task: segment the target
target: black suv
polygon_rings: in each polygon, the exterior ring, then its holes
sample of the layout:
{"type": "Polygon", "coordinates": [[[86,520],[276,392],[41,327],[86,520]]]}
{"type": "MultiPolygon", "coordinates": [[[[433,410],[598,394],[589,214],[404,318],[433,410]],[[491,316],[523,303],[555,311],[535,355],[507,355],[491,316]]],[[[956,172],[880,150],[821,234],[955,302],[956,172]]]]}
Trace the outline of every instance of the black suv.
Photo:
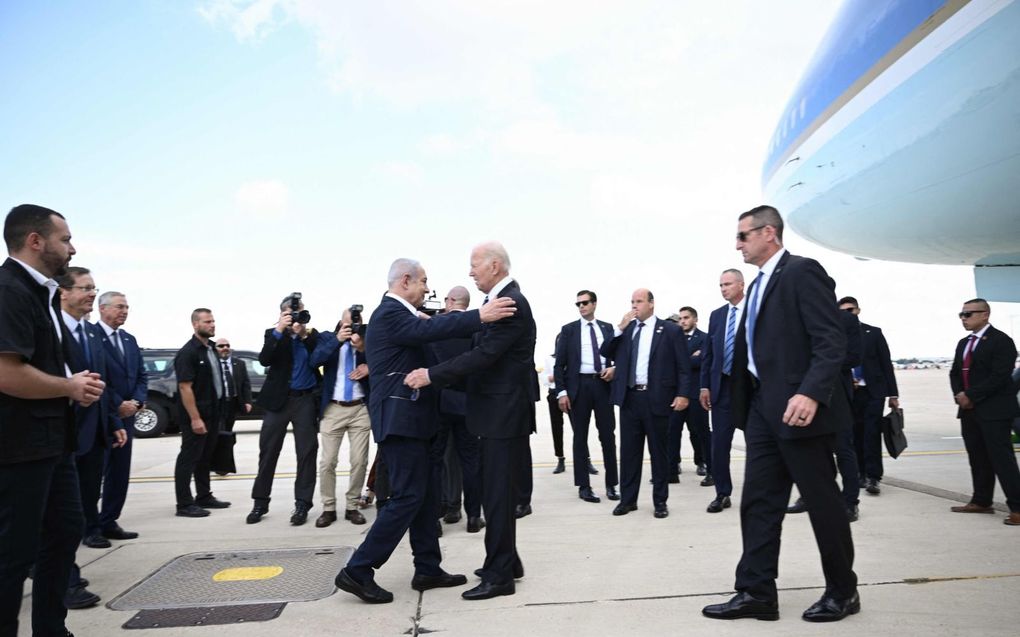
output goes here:
{"type": "MultiPolygon", "coordinates": [[[[142,349],[141,351],[148,378],[148,391],[145,408],[139,411],[135,417],[134,428],[135,436],[143,438],[157,437],[167,432],[179,431],[179,423],[175,422],[177,386],[173,363],[177,350],[165,349],[142,349]]],[[[248,372],[251,385],[253,401],[257,398],[265,380],[266,370],[258,361],[258,354],[252,351],[234,350],[231,355],[243,361],[248,372]]],[[[250,414],[238,414],[238,419],[261,419],[265,412],[255,404],[250,414]]]]}

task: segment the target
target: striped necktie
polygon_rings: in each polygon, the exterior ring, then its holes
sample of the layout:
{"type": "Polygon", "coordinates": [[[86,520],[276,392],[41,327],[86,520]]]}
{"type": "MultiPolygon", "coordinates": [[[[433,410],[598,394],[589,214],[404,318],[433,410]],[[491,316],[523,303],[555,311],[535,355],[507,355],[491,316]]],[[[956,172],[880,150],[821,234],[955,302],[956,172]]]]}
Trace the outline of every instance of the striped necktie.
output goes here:
{"type": "Polygon", "coordinates": [[[727,375],[731,374],[733,358],[735,335],[737,306],[731,306],[726,329],[724,346],[723,367],[723,373],[727,375]]]}

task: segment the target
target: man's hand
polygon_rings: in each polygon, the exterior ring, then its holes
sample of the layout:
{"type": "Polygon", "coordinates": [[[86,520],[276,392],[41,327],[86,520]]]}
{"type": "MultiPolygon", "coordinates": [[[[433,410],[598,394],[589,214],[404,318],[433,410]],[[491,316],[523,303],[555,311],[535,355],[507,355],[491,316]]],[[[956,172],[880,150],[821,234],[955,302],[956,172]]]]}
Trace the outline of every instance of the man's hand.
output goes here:
{"type": "Polygon", "coordinates": [[[348,378],[353,381],[361,380],[369,375],[369,369],[367,365],[363,363],[358,365],[348,374],[348,378]]]}
{"type": "Polygon", "coordinates": [[[560,410],[565,413],[570,411],[571,407],[570,400],[568,396],[564,395],[558,399],[558,405],[560,410]]]}
{"type": "Polygon", "coordinates": [[[293,319],[289,310],[281,312],[278,322],[275,328],[276,331],[285,335],[293,323],[293,319]]]}
{"type": "Polygon", "coordinates": [[[245,413],[251,413],[252,408],[252,404],[248,403],[244,404],[245,413]]]}
{"type": "Polygon", "coordinates": [[[625,314],[621,320],[618,326],[620,331],[624,331],[631,322],[636,319],[637,314],[636,310],[631,310],[625,314]]]}
{"type": "Polygon", "coordinates": [[[606,367],[600,372],[599,376],[603,381],[607,382],[611,382],[615,375],[615,367],[606,367]]]}
{"type": "Polygon", "coordinates": [[[706,388],[700,389],[699,401],[703,409],[707,411],[711,411],[711,397],[710,390],[706,388]]]}
{"type": "Polygon", "coordinates": [[[358,351],[364,353],[365,344],[363,338],[358,334],[353,334],[350,338],[350,342],[357,352],[358,351]]]}
{"type": "Polygon", "coordinates": [[[701,355],[701,350],[697,350],[691,354],[692,357],[701,355]]]}
{"type": "Polygon", "coordinates": [[[121,418],[127,418],[135,415],[139,410],[139,408],[133,400],[125,400],[118,407],[117,415],[121,418]]]}
{"type": "Polygon", "coordinates": [[[676,396],[672,402],[672,409],[675,411],[682,411],[688,408],[689,404],[689,399],[681,396],[676,396]]]}
{"type": "Polygon", "coordinates": [[[897,397],[889,397],[888,401],[888,405],[891,410],[899,409],[900,405],[899,401],[897,397]]]}
{"type": "Polygon", "coordinates": [[[343,343],[349,339],[352,339],[353,333],[350,324],[345,324],[336,332],[337,340],[341,343],[343,343]]]}
{"type": "Polygon", "coordinates": [[[114,448],[118,448],[122,447],[126,444],[127,440],[127,435],[124,429],[115,429],[114,432],[114,440],[112,446],[114,448]]]}
{"type": "Polygon", "coordinates": [[[970,398],[966,394],[965,392],[961,392],[955,395],[955,401],[961,409],[968,410],[973,409],[974,405],[970,398]]]}
{"type": "Polygon", "coordinates": [[[193,432],[198,435],[203,435],[207,433],[207,430],[203,420],[200,418],[191,420],[191,427],[193,432]]]}
{"type": "Polygon", "coordinates": [[[805,427],[811,424],[816,414],[818,405],[817,401],[803,394],[796,394],[789,399],[787,408],[784,413],[782,421],[788,425],[796,427],[805,427]]]}
{"type": "Polygon", "coordinates": [[[483,323],[494,322],[513,315],[516,311],[515,302],[512,298],[506,297],[498,297],[491,300],[480,308],[479,312],[480,318],[483,323]]]}
{"type": "Polygon", "coordinates": [[[71,399],[79,403],[83,406],[88,406],[100,398],[104,390],[106,384],[100,378],[99,374],[86,370],[73,375],[68,378],[69,385],[67,395],[71,399]]]}
{"type": "Polygon", "coordinates": [[[427,369],[423,368],[419,368],[409,373],[405,376],[404,384],[414,389],[420,389],[431,384],[427,369]]]}

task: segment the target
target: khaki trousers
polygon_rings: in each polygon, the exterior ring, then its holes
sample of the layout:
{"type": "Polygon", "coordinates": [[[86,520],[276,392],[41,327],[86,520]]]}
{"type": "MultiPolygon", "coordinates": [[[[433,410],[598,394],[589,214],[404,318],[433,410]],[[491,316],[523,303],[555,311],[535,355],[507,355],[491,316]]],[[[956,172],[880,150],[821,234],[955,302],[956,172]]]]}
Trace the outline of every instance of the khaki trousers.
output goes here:
{"type": "Polygon", "coordinates": [[[320,422],[320,445],[322,452],[319,469],[320,494],[324,511],[336,511],[336,469],[340,447],[345,433],[347,433],[350,449],[350,475],[349,487],[346,493],[346,510],[356,510],[366,474],[371,429],[367,405],[345,406],[329,403],[320,422]]]}

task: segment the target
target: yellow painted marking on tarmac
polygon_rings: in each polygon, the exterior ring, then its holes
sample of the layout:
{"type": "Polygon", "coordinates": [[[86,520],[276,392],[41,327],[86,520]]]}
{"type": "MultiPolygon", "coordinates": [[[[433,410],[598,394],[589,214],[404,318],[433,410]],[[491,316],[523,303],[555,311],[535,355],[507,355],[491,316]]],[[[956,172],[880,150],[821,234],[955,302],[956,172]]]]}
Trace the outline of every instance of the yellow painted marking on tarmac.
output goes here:
{"type": "Polygon", "coordinates": [[[1015,574],[1001,574],[985,575],[963,576],[930,577],[914,578],[907,578],[902,581],[906,584],[921,584],[945,582],[975,580],[989,580],[1007,578],[1013,578],[1020,577],[1020,573],[1015,574]]]}
{"type": "Polygon", "coordinates": [[[213,581],[221,582],[244,581],[255,581],[271,579],[279,575],[284,571],[283,567],[277,566],[260,566],[258,567],[241,567],[224,569],[213,575],[213,581]]]}

